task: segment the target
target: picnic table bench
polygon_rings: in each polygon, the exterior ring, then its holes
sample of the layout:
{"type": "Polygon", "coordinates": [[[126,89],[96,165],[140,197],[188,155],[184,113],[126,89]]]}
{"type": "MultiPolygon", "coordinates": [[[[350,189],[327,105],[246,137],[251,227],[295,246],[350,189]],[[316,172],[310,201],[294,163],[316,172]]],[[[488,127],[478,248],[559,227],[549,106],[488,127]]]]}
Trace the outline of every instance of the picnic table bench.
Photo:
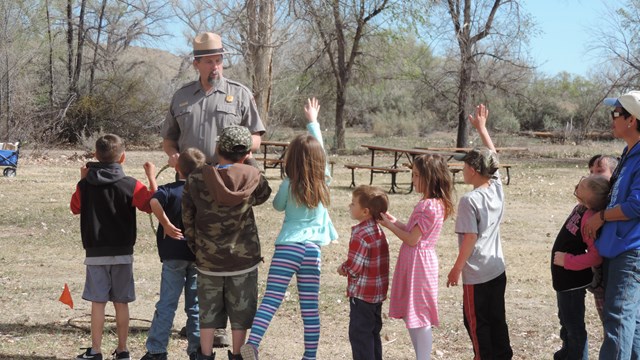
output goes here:
{"type": "MultiPolygon", "coordinates": [[[[355,170],[362,169],[370,171],[370,179],[369,184],[372,185],[374,174],[391,174],[391,187],[389,191],[394,194],[399,187],[397,183],[397,173],[410,172],[410,169],[399,163],[401,159],[406,158],[410,166],[416,156],[430,154],[437,154],[450,158],[456,153],[452,152],[436,151],[413,148],[404,148],[385,146],[364,144],[360,146],[367,148],[371,153],[371,161],[369,165],[359,164],[347,164],[344,166],[351,170],[352,180],[350,187],[355,186],[355,170]],[[376,165],[376,154],[382,152],[393,154],[393,163],[386,166],[376,165]]],[[[413,191],[413,185],[411,182],[409,192],[413,191]]]]}

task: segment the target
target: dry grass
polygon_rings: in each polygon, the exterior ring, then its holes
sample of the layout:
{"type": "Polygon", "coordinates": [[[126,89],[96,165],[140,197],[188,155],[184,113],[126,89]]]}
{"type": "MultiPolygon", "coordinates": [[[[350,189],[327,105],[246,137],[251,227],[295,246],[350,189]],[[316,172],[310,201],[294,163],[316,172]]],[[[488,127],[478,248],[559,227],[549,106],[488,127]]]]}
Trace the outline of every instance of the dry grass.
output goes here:
{"type": "MultiPolygon", "coordinates": [[[[79,219],[69,214],[68,203],[78,177],[81,160],[69,160],[74,151],[50,151],[45,158],[29,158],[29,152],[23,151],[17,178],[0,178],[0,359],[36,359],[71,358],[81,351],[77,348],[90,345],[87,319],[91,305],[81,299],[84,280],[83,252],[79,237],[79,219]],[[68,282],[76,307],[72,310],[57,301],[64,284],[68,282]]],[[[574,203],[572,193],[575,182],[586,170],[586,159],[595,152],[618,153],[622,148],[621,143],[591,143],[580,146],[537,143],[533,139],[498,138],[499,146],[528,146],[530,152],[502,160],[514,165],[511,185],[506,186],[506,217],[502,227],[503,246],[508,268],[507,313],[515,359],[549,359],[560,344],[554,292],[551,287],[549,263],[552,242],[574,203]]],[[[349,305],[344,296],[346,280],[336,274],[335,269],[345,256],[352,222],[348,215],[350,173],[340,165],[351,162],[367,163],[369,158],[365,155],[338,156],[332,190],[331,216],[341,236],[339,242],[323,248],[323,273],[321,283],[321,311],[322,331],[318,359],[350,359],[350,347],[347,333],[349,305]]],[[[445,288],[446,275],[457,254],[457,242],[453,232],[453,220],[448,220],[437,248],[440,261],[440,308],[441,326],[434,330],[434,359],[470,359],[471,344],[462,323],[461,287],[445,288]]],[[[145,354],[144,342],[159,290],[160,266],[148,217],[140,215],[134,272],[138,300],[130,305],[133,328],[129,345],[135,359],[145,354]]],[[[297,359],[302,355],[302,326],[294,285],[269,329],[261,347],[261,359],[297,359]]],[[[385,359],[414,359],[410,340],[402,321],[385,319],[383,330],[385,359]]],[[[261,269],[259,284],[263,287],[274,243],[283,216],[266,204],[256,209],[266,263],[261,269]]],[[[161,152],[131,151],[125,166],[127,173],[139,179],[143,177],[141,164],[148,159],[162,165],[166,160],[161,152]]],[[[392,212],[405,221],[419,198],[416,194],[390,195],[392,212]]],[[[601,338],[601,327],[593,306],[588,306],[587,320],[592,358],[597,354],[601,338]]],[[[176,335],[186,317],[178,311],[169,350],[172,358],[185,358],[186,343],[176,335]]],[[[401,139],[403,145],[421,146],[429,140],[433,146],[448,145],[453,135],[434,134],[432,139],[401,139]]],[[[113,331],[105,332],[103,352],[110,352],[116,346],[113,331]]],[[[394,264],[400,241],[388,232],[394,264]]],[[[274,190],[279,186],[278,170],[269,170],[267,174],[274,190]]],[[[389,175],[376,175],[374,182],[384,188],[389,188],[389,175]]],[[[456,188],[458,195],[470,190],[468,186],[458,182],[456,188]]],[[[402,186],[408,187],[409,175],[402,173],[399,177],[402,186]]],[[[365,183],[369,176],[361,171],[357,183],[365,183]]],[[[357,143],[380,141],[359,136],[357,143]]],[[[171,176],[163,174],[159,183],[171,182],[171,176]]],[[[218,358],[227,358],[219,350],[218,358]]],[[[593,304],[589,295],[587,305],[593,304]]]]}

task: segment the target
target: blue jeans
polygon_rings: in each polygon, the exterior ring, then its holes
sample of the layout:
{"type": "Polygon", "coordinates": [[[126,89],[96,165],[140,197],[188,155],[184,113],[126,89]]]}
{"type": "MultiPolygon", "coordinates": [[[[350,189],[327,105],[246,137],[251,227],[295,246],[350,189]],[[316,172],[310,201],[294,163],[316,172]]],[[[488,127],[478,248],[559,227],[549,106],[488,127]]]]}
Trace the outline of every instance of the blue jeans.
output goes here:
{"type": "Polygon", "coordinates": [[[605,282],[604,327],[605,331],[603,343],[600,350],[600,360],[623,359],[640,359],[640,249],[626,251],[613,258],[605,258],[603,265],[603,274],[605,282]]]}
{"type": "Polygon", "coordinates": [[[554,360],[588,360],[588,354],[587,333],[584,319],[585,315],[585,302],[586,288],[581,289],[557,292],[558,316],[561,324],[560,337],[562,340],[562,348],[554,354],[554,360]]]}
{"type": "Polygon", "coordinates": [[[146,343],[147,351],[153,354],[166,353],[175,315],[181,294],[184,288],[185,300],[185,312],[187,316],[186,326],[188,343],[187,354],[195,353],[198,349],[200,340],[199,315],[199,310],[197,294],[197,271],[194,262],[183,260],[164,260],[162,267],[160,294],[146,343]]]}

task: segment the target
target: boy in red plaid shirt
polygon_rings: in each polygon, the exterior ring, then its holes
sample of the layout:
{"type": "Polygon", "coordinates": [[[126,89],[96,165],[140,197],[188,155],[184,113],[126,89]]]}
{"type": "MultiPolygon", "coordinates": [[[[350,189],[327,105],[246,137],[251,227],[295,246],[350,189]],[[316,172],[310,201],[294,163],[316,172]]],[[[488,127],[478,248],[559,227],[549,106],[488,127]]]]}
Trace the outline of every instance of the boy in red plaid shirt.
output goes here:
{"type": "Polygon", "coordinates": [[[380,334],[382,326],[382,320],[381,316],[382,302],[386,299],[389,281],[389,251],[386,236],[377,222],[388,209],[388,196],[381,188],[365,185],[356,187],[352,194],[352,199],[349,208],[352,219],[358,220],[358,224],[352,227],[352,233],[349,245],[348,259],[338,267],[337,273],[348,278],[347,294],[350,304],[350,313],[349,336],[354,360],[382,360],[382,348],[380,334]]]}

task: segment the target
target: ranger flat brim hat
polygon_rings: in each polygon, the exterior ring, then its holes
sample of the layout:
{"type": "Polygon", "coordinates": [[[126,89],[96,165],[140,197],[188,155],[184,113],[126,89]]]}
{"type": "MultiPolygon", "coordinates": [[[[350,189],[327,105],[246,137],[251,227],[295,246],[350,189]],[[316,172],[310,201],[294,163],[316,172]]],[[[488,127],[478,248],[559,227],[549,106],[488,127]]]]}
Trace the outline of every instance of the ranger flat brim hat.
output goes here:
{"type": "Polygon", "coordinates": [[[201,33],[196,36],[193,41],[193,54],[194,58],[215,55],[221,55],[227,53],[222,45],[221,37],[217,34],[209,32],[204,32],[206,33],[201,33]]]}

